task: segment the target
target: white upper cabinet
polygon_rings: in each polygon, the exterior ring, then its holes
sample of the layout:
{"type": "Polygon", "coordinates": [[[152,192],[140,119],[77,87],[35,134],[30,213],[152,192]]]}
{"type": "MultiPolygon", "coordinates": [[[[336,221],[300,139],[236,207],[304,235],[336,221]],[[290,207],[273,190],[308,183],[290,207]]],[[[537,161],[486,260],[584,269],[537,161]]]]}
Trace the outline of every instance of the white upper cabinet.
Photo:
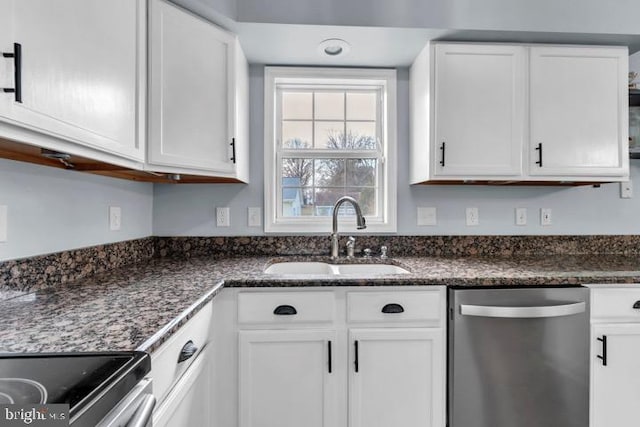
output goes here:
{"type": "Polygon", "coordinates": [[[582,176],[617,176],[628,173],[628,97],[627,93],[628,53],[626,48],[532,47],[530,58],[530,121],[529,168],[531,175],[582,176]]]}
{"type": "Polygon", "coordinates": [[[149,129],[148,169],[161,172],[193,174],[225,177],[247,182],[248,176],[248,68],[246,59],[235,36],[196,16],[162,0],[152,0],[150,4],[149,129]]]}
{"type": "Polygon", "coordinates": [[[0,135],[9,138],[22,138],[27,131],[52,138],[46,147],[85,154],[81,149],[88,147],[136,161],[144,161],[144,134],[146,71],[145,53],[146,9],[144,0],[0,0],[0,52],[12,54],[15,46],[21,50],[20,58],[0,57],[0,88],[21,88],[20,93],[0,93],[0,135]],[[14,73],[14,65],[19,63],[19,73],[14,73]]]}
{"type": "Polygon", "coordinates": [[[411,182],[476,180],[485,181],[628,181],[629,172],[628,149],[627,49],[622,47],[600,47],[500,44],[437,43],[424,48],[411,67],[411,182]]]}
{"type": "Polygon", "coordinates": [[[444,177],[457,176],[517,176],[522,174],[522,157],[524,105],[524,74],[525,48],[517,46],[467,45],[456,44],[452,45],[435,45],[435,144],[432,159],[435,175],[444,177]]]}

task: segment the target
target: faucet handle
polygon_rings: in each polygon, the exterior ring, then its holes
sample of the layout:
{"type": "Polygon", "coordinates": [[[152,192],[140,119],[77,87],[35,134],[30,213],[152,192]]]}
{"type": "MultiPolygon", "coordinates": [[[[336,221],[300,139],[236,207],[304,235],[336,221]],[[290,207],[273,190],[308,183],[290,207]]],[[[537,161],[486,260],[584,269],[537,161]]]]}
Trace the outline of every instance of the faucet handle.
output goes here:
{"type": "Polygon", "coordinates": [[[380,257],[382,259],[386,259],[388,258],[387,253],[388,249],[387,246],[383,246],[385,245],[381,246],[380,251],[381,252],[380,257]]]}
{"type": "Polygon", "coordinates": [[[347,240],[346,247],[347,256],[348,258],[352,258],[354,257],[355,247],[355,240],[356,240],[353,236],[349,236],[347,240]]]}
{"type": "Polygon", "coordinates": [[[371,254],[372,250],[370,248],[366,248],[363,250],[364,256],[364,258],[371,258],[371,254]]]}

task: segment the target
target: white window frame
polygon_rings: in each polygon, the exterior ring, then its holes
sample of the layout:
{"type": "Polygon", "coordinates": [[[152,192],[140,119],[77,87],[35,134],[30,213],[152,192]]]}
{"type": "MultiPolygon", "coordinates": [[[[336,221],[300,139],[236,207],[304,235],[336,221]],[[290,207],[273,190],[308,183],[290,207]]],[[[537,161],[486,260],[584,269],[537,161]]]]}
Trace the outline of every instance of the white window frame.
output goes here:
{"type": "Polygon", "coordinates": [[[397,126],[396,69],[357,69],[335,68],[283,67],[265,67],[264,132],[264,183],[265,233],[329,233],[331,229],[331,217],[278,217],[279,205],[278,185],[277,130],[277,85],[330,85],[350,87],[356,86],[379,86],[381,90],[382,106],[381,123],[382,157],[383,161],[379,164],[381,193],[378,208],[381,212],[377,218],[367,218],[367,229],[357,231],[355,225],[355,217],[340,217],[339,226],[341,231],[355,234],[386,233],[393,233],[397,231],[397,126]]]}

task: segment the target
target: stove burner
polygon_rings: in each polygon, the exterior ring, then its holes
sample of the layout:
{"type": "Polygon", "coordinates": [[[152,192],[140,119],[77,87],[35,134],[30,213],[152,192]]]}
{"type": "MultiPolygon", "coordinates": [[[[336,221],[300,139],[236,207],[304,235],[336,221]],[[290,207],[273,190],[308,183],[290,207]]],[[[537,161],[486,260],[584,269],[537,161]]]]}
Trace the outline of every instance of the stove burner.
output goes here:
{"type": "Polygon", "coordinates": [[[0,403],[19,404],[30,404],[35,403],[42,404],[46,403],[48,396],[46,388],[40,383],[31,379],[21,378],[0,378],[0,403]]]}

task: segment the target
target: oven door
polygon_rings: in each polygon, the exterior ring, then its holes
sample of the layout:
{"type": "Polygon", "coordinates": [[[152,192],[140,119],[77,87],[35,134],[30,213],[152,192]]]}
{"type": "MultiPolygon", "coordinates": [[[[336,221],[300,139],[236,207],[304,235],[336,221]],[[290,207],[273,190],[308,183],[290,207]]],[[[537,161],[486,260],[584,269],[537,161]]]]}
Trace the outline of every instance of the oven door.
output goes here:
{"type": "Polygon", "coordinates": [[[152,393],[152,384],[151,379],[143,379],[128,393],[105,417],[96,427],[152,427],[152,416],[156,401],[152,393]]]}

